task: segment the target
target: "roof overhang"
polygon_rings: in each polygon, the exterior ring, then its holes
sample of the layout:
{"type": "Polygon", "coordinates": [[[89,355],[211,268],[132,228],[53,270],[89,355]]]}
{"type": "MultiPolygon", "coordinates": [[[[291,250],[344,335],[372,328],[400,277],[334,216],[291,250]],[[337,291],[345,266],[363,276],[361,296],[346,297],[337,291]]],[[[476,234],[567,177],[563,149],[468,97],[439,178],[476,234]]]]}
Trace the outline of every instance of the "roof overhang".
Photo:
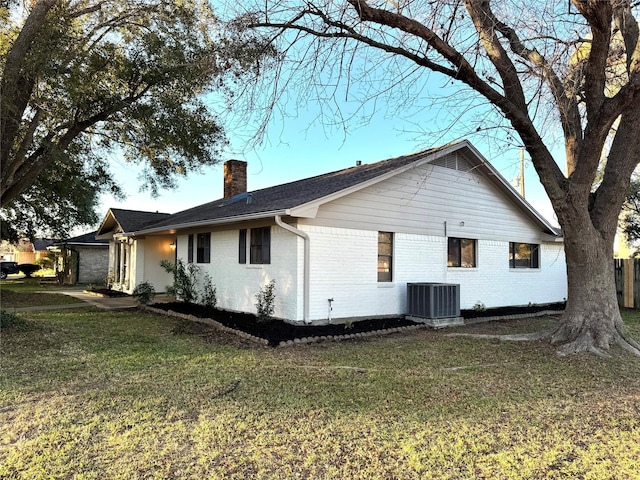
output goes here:
{"type": "Polygon", "coordinates": [[[178,230],[182,230],[210,226],[222,225],[236,223],[245,221],[249,221],[273,218],[277,215],[290,215],[290,210],[276,210],[272,211],[262,212],[244,215],[240,215],[209,220],[202,220],[194,222],[188,222],[180,224],[173,224],[166,226],[158,227],[154,227],[133,232],[133,236],[168,234],[175,234],[178,230]]]}
{"type": "Polygon", "coordinates": [[[114,235],[116,233],[122,232],[123,230],[111,209],[109,209],[96,232],[95,239],[111,239],[114,235]]]}

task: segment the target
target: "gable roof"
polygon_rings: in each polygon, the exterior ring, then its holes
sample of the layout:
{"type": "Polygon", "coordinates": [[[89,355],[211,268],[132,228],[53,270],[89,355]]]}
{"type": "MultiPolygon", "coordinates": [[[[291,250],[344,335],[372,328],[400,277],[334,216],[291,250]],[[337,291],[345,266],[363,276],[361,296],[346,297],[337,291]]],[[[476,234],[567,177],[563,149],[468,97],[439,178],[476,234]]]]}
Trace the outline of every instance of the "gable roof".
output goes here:
{"type": "Polygon", "coordinates": [[[149,225],[160,222],[172,215],[166,213],[150,212],[134,210],[121,209],[111,208],[107,213],[96,233],[96,238],[101,239],[110,238],[111,234],[116,233],[129,233],[141,230],[149,225]]]}
{"type": "Polygon", "coordinates": [[[34,251],[46,251],[48,246],[52,245],[56,240],[54,239],[41,238],[37,238],[33,240],[33,245],[34,251]]]}
{"type": "Polygon", "coordinates": [[[454,152],[463,154],[473,167],[481,171],[490,182],[503,193],[532,221],[543,231],[556,237],[560,233],[530,205],[475,148],[470,142],[464,140],[457,142],[411,154],[369,164],[360,165],[329,173],[254,191],[237,195],[229,199],[221,199],[191,208],[148,223],[140,228],[123,231],[139,234],[161,233],[176,229],[228,223],[237,221],[266,218],[278,215],[287,215],[297,217],[314,217],[318,207],[322,204],[382,181],[417,166],[435,161],[454,152]]]}
{"type": "Polygon", "coordinates": [[[108,246],[109,240],[107,239],[97,239],[96,236],[98,232],[97,231],[93,231],[53,243],[52,246],[69,245],[88,245],[100,247],[101,246],[108,246]]]}

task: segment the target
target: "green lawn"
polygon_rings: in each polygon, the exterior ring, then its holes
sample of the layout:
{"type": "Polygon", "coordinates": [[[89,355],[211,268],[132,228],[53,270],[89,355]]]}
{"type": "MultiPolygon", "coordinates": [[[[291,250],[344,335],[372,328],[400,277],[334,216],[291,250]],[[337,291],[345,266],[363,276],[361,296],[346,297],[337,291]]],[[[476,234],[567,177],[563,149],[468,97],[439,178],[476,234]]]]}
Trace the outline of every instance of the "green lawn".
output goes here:
{"type": "Polygon", "coordinates": [[[82,300],[70,296],[57,293],[61,290],[68,290],[74,287],[61,287],[55,284],[47,283],[41,283],[39,279],[35,278],[30,279],[6,280],[0,281],[0,307],[1,309],[48,305],[64,305],[69,304],[82,303],[82,300]]]}
{"type": "MultiPolygon", "coordinates": [[[[640,361],[618,350],[609,361],[587,355],[560,358],[545,342],[515,343],[465,337],[449,337],[446,330],[427,330],[357,341],[318,344],[278,349],[257,346],[195,324],[140,312],[112,313],[89,308],[21,314],[25,321],[0,335],[0,478],[39,479],[114,479],[183,478],[206,479],[463,479],[467,478],[516,479],[571,478],[594,479],[640,479],[640,361]]],[[[541,319],[458,328],[457,332],[512,333],[535,330],[553,320],[541,319]]],[[[640,338],[640,314],[626,310],[625,317],[636,338],[640,338]]]]}

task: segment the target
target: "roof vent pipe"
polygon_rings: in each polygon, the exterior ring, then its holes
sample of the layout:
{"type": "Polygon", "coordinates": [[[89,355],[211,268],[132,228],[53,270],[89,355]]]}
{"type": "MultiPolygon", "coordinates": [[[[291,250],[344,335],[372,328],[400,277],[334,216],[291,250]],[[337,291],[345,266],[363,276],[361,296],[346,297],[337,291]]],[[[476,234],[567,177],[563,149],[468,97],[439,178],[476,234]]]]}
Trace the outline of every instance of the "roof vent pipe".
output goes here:
{"type": "Polygon", "coordinates": [[[356,166],[360,166],[362,165],[362,161],[361,160],[357,160],[356,162],[356,166]]]}

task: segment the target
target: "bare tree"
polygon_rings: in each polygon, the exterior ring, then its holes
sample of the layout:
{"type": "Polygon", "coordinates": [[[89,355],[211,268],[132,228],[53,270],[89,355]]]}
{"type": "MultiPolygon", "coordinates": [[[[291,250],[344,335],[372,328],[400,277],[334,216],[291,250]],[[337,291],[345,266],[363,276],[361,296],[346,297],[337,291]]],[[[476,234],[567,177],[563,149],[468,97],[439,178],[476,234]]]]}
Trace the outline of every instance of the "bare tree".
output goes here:
{"type": "MultiPolygon", "coordinates": [[[[618,218],[632,172],[640,159],[640,47],[637,18],[638,4],[627,0],[549,0],[542,2],[515,0],[416,0],[274,1],[264,0],[242,13],[241,19],[270,37],[286,53],[295,53],[306,76],[305,88],[313,88],[320,99],[333,99],[331,77],[347,77],[346,87],[367,68],[383,72],[364,95],[378,96],[393,89],[396,100],[402,98],[404,87],[430,71],[474,93],[477,102],[490,105],[496,114],[494,125],[511,129],[524,145],[555,210],[564,235],[568,277],[568,303],[558,328],[549,336],[563,354],[586,351],[602,354],[616,344],[639,356],[640,345],[629,337],[617,305],[613,267],[613,244],[618,218]],[[553,156],[549,128],[560,127],[566,152],[566,172],[553,156]],[[607,162],[600,182],[594,182],[602,157],[607,162]]],[[[294,77],[284,77],[285,68],[277,82],[275,102],[294,77]]]]}

